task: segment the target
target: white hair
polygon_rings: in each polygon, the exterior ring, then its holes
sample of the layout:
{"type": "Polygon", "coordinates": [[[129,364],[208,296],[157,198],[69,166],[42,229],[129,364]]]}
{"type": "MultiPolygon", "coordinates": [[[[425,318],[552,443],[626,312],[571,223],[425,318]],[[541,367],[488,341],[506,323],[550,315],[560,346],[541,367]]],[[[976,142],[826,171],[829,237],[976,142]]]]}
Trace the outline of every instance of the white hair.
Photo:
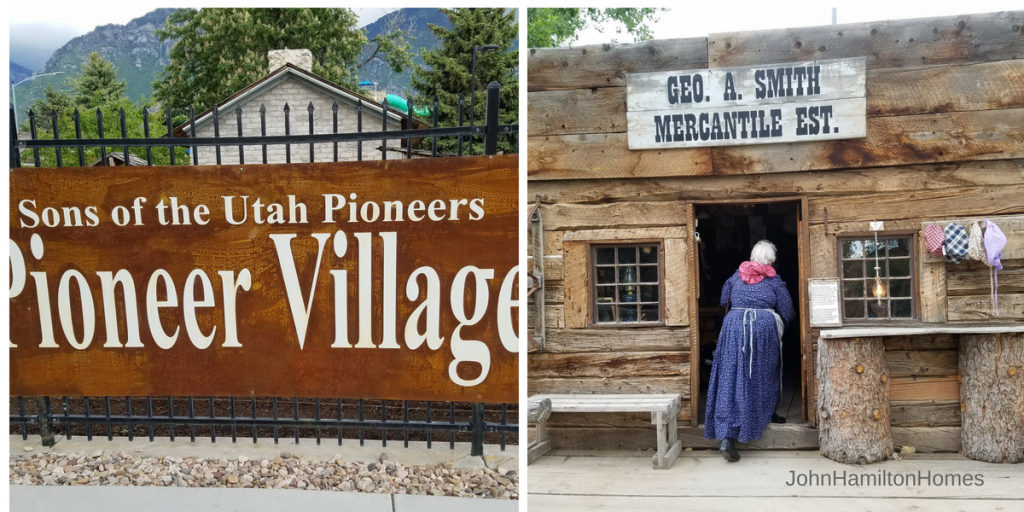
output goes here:
{"type": "Polygon", "coordinates": [[[751,252],[750,259],[755,262],[766,265],[770,265],[774,263],[776,258],[776,248],[769,240],[760,240],[755,245],[751,252]]]}

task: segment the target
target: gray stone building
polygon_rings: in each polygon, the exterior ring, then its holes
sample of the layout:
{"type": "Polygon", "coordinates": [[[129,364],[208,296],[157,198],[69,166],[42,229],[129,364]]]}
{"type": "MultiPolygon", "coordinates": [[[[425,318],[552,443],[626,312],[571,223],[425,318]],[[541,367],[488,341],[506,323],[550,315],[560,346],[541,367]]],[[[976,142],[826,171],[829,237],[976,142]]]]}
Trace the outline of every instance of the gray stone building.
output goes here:
{"type": "MultiPolygon", "coordinates": [[[[289,105],[289,128],[292,135],[309,133],[309,105],[313,104],[313,131],[317,134],[333,133],[333,103],[338,103],[338,133],[352,133],[357,131],[357,101],[363,101],[362,131],[381,131],[385,113],[380,103],[371,98],[333,83],[310,72],[312,57],[308,50],[276,50],[269,52],[270,74],[217,104],[219,135],[223,137],[238,137],[236,107],[241,107],[242,136],[261,136],[260,108],[266,108],[266,136],[285,135],[284,106],[289,105]]],[[[199,138],[214,137],[213,107],[196,115],[195,129],[199,138]]],[[[409,122],[408,115],[392,108],[387,108],[388,131],[405,129],[409,122]]],[[[362,160],[381,160],[381,141],[362,141],[362,160]]],[[[334,161],[334,143],[317,143],[314,149],[315,162],[334,161]]],[[[357,161],[357,142],[338,143],[338,161],[357,161]]],[[[284,144],[267,145],[267,163],[286,163],[286,148],[284,144]]],[[[309,162],[309,143],[291,144],[291,163],[309,162]]],[[[216,164],[216,152],[214,146],[198,147],[198,164],[203,165],[216,164]]],[[[238,146],[221,146],[221,164],[239,164],[238,146]]],[[[246,164],[262,163],[262,148],[259,144],[244,147],[246,164]]],[[[407,140],[390,139],[388,143],[389,159],[405,158],[404,151],[400,153],[394,150],[406,147],[407,140]]],[[[190,137],[191,125],[185,123],[174,129],[174,137],[190,137]]],[[[413,118],[414,128],[427,128],[426,124],[413,118]]],[[[419,140],[413,139],[414,148],[419,140]]]]}

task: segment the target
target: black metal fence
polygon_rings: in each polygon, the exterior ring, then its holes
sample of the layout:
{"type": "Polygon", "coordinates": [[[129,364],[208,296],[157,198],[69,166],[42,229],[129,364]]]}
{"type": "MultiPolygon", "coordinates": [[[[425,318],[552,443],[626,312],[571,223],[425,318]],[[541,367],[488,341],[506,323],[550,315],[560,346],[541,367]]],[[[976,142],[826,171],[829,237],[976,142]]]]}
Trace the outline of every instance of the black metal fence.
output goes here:
{"type": "MultiPolygon", "coordinates": [[[[193,443],[199,437],[254,440],[272,437],[276,444],[283,437],[317,440],[335,438],[340,446],[344,439],[380,440],[383,446],[391,442],[425,441],[429,449],[435,443],[472,442],[472,455],[482,455],[484,444],[498,444],[503,451],[507,444],[518,444],[518,405],[321,398],[190,397],[17,397],[10,402],[10,432],[21,436],[40,435],[44,445],[53,446],[57,436],[77,436],[114,438],[169,437],[171,441],[186,434],[193,443]]],[[[40,151],[52,150],[56,167],[86,165],[85,148],[100,148],[100,166],[108,165],[108,148],[118,148],[124,165],[133,165],[129,148],[145,148],[145,165],[154,165],[153,148],[168,148],[169,165],[199,165],[198,147],[214,146],[217,164],[222,164],[221,147],[238,147],[239,164],[245,164],[245,146],[260,146],[263,163],[268,163],[267,146],[285,145],[286,163],[291,163],[291,144],[309,143],[309,162],[315,162],[315,143],[333,143],[333,162],[339,161],[338,143],[357,142],[356,160],[363,161],[363,142],[380,142],[381,159],[388,159],[388,140],[406,141],[404,158],[450,156],[472,155],[474,139],[482,138],[484,154],[497,154],[499,136],[506,136],[518,153],[518,125],[501,125],[498,121],[500,86],[494,81],[487,86],[484,125],[464,125],[465,98],[460,96],[458,127],[438,126],[438,101],[434,99],[431,128],[415,129],[412,100],[408,104],[408,121],[404,130],[388,130],[387,101],[381,102],[383,123],[380,131],[363,131],[363,101],[356,103],[357,132],[338,133],[338,104],[332,105],[333,132],[314,134],[314,111],[311,103],[308,109],[308,134],[291,134],[290,106],[283,108],[285,135],[266,135],[266,108],[260,108],[260,136],[243,136],[241,105],[236,108],[237,137],[220,136],[219,110],[212,109],[214,138],[196,137],[196,113],[188,108],[189,138],[174,137],[174,122],[170,110],[166,114],[167,137],[150,137],[149,111],[142,110],[143,138],[129,138],[127,116],[120,110],[120,138],[105,138],[102,110],[95,111],[99,138],[83,139],[80,112],[74,111],[75,138],[61,138],[57,112],[50,112],[48,127],[42,127],[34,112],[28,112],[30,139],[19,140],[15,112],[11,109],[11,168],[22,167],[21,152],[32,151],[34,165],[40,166],[40,151]],[[438,153],[438,140],[454,138],[455,154],[438,153]],[[414,140],[431,141],[429,152],[413,149],[414,140]],[[181,162],[174,148],[189,147],[191,158],[181,162]],[[39,138],[40,130],[48,131],[49,138],[39,138]],[[69,163],[62,150],[70,151],[69,163]]]]}

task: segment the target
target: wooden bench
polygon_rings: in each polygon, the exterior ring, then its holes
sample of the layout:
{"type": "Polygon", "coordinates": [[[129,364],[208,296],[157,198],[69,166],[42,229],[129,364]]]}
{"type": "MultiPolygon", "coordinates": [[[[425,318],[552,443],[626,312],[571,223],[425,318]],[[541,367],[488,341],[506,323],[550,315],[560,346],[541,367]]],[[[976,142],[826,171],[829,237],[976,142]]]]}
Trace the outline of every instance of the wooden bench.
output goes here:
{"type": "MultiPolygon", "coordinates": [[[[550,449],[550,440],[547,435],[542,402],[550,400],[550,412],[651,412],[651,420],[657,430],[657,453],[653,458],[653,468],[658,469],[669,469],[682,451],[681,441],[677,440],[677,416],[681,407],[681,396],[677,394],[625,394],[603,395],[579,394],[551,395],[536,395],[528,399],[529,413],[529,421],[537,424],[537,458],[550,449]],[[547,443],[542,452],[540,443],[547,443]],[[534,417],[535,407],[538,413],[534,417]]],[[[535,458],[532,448],[527,462],[532,462],[535,458]]]]}
{"type": "Polygon", "coordinates": [[[528,465],[549,451],[551,446],[550,440],[547,435],[546,427],[546,423],[549,418],[552,411],[551,399],[543,398],[538,400],[530,399],[528,403],[528,422],[537,425],[536,439],[528,445],[528,465]]]}

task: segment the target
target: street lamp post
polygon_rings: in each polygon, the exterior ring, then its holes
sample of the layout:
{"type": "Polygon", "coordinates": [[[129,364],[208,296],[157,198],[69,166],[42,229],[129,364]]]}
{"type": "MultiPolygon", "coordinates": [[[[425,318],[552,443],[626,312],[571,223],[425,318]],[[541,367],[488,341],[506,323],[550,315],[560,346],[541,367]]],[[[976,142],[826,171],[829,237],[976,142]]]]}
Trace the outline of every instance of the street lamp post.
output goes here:
{"type": "MultiPolygon", "coordinates": [[[[473,47],[472,60],[472,77],[471,100],[470,127],[474,128],[475,100],[476,78],[476,57],[478,49],[484,51],[499,50],[499,45],[490,44],[492,45],[475,46],[473,47]]],[[[472,149],[473,145],[474,135],[471,135],[469,141],[469,155],[474,154],[472,149]]]]}
{"type": "Polygon", "coordinates": [[[19,85],[27,81],[33,80],[33,79],[45,76],[58,75],[63,74],[63,72],[55,72],[51,73],[47,73],[38,75],[31,76],[15,84],[11,80],[12,84],[11,90],[12,94],[12,100],[14,109],[15,121],[15,128],[18,125],[17,120],[16,88],[19,85]]]}

